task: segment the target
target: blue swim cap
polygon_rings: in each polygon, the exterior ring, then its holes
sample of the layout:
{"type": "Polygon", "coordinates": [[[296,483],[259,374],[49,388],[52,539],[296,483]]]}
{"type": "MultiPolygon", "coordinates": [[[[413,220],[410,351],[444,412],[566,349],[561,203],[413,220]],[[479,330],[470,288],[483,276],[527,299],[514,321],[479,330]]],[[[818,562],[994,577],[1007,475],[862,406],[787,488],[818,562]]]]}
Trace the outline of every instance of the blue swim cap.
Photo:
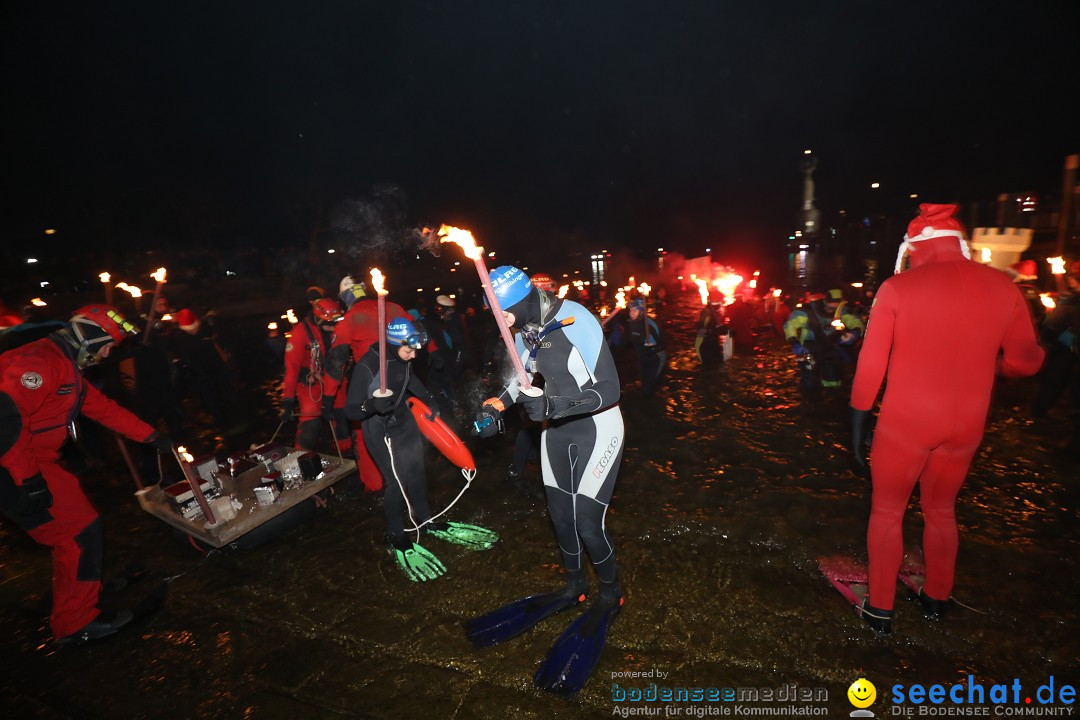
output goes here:
{"type": "Polygon", "coordinates": [[[635,309],[640,311],[644,311],[646,306],[643,298],[638,297],[633,299],[629,304],[628,309],[635,309]]]}
{"type": "Polygon", "coordinates": [[[388,323],[386,335],[387,342],[396,346],[405,345],[414,349],[421,349],[428,341],[427,333],[422,330],[418,330],[409,319],[398,317],[388,323]]]}
{"type": "Polygon", "coordinates": [[[518,268],[511,266],[500,266],[491,271],[489,275],[494,293],[503,310],[507,309],[525,299],[533,288],[532,284],[528,276],[518,268]]]}

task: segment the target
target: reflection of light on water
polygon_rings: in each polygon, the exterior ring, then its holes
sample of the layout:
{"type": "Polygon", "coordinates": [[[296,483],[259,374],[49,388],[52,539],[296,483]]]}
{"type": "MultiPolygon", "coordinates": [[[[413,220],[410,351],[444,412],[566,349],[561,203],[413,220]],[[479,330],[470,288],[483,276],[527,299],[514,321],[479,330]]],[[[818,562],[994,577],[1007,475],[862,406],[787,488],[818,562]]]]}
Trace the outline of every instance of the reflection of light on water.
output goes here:
{"type": "Polygon", "coordinates": [[[801,250],[794,254],[794,275],[797,280],[805,281],[807,276],[807,250],[801,250]]]}

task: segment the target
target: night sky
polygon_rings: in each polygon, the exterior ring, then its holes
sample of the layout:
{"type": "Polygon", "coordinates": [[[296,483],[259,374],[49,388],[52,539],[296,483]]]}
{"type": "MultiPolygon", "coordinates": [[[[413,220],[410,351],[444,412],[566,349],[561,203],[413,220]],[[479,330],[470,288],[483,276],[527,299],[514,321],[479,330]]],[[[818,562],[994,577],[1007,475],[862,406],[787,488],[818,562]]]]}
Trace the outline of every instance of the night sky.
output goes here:
{"type": "Polygon", "coordinates": [[[774,248],[794,228],[803,186],[798,164],[806,147],[818,155],[818,206],[825,212],[865,212],[870,182],[880,182],[882,196],[968,202],[1026,190],[1059,195],[1063,159],[1080,149],[1076,104],[1078,2],[831,3],[658,2],[445,2],[308,0],[301,2],[8,2],[2,12],[5,89],[5,241],[39,242],[43,227],[58,227],[56,242],[95,242],[116,250],[134,243],[260,243],[301,246],[341,203],[370,196],[376,186],[397,186],[416,224],[450,222],[472,228],[489,249],[573,238],[583,246],[671,247],[696,255],[706,246],[774,248]]]}

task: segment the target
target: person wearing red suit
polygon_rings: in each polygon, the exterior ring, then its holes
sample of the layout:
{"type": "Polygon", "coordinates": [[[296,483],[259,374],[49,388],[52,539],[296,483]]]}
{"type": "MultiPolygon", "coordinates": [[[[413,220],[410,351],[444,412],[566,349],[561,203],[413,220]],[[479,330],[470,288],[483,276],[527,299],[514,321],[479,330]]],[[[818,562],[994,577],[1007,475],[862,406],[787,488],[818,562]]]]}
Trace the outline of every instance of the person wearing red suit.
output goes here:
{"type": "Polygon", "coordinates": [[[312,312],[292,329],[284,353],[285,372],[282,391],[282,419],[298,418],[296,448],[314,451],[324,416],[331,423],[338,447],[343,454],[352,448],[352,439],[349,421],[344,417],[344,396],[334,403],[336,387],[332,393],[326,390],[326,360],[336,325],[343,317],[337,301],[323,297],[312,302],[312,312]],[[327,413],[323,411],[324,398],[330,400],[327,413]]]}
{"type": "Polygon", "coordinates": [[[50,626],[59,644],[74,644],[111,635],[133,618],[127,609],[103,615],[97,606],[101,589],[103,545],[102,521],[79,485],[79,479],[58,464],[60,449],[75,430],[75,420],[80,414],[134,441],[156,445],[161,452],[171,452],[171,440],[111,400],[82,378],[81,370],[102,359],[134,329],[114,308],[106,305],[89,305],[77,310],[65,327],[44,338],[0,355],[0,510],[39,543],[52,548],[53,570],[53,605],[50,626]]]}
{"type": "Polygon", "coordinates": [[[918,482],[925,527],[923,535],[925,582],[918,597],[926,616],[939,619],[952,592],[958,540],[954,503],[984,431],[995,374],[1013,377],[1032,375],[1039,370],[1044,354],[1037,342],[1027,302],[1005,273],[970,260],[962,226],[954,217],[957,205],[921,204],[919,216],[910,222],[897,260],[896,274],[881,285],[872,310],[852,389],[853,449],[860,464],[868,417],[886,374],[887,382],[870,453],[872,500],[867,539],[869,562],[869,592],[861,610],[864,619],[879,633],[891,632],[897,575],[903,558],[902,521],[913,486],[918,482]],[[910,269],[900,272],[905,254],[910,258],[910,269]]]}
{"type": "MultiPolygon", "coordinates": [[[[336,325],[333,339],[328,353],[324,385],[326,397],[323,402],[324,416],[333,402],[334,407],[343,407],[347,391],[342,390],[348,368],[366,353],[373,344],[378,342],[381,331],[378,320],[378,300],[366,298],[366,287],[363,282],[355,282],[351,276],[345,276],[339,286],[339,296],[347,309],[343,319],[336,325]]],[[[383,479],[378,467],[368,452],[362,437],[357,436],[354,444],[360,478],[365,490],[371,492],[382,491],[383,479]]],[[[398,303],[387,301],[385,305],[386,322],[394,318],[409,316],[398,303]]]]}

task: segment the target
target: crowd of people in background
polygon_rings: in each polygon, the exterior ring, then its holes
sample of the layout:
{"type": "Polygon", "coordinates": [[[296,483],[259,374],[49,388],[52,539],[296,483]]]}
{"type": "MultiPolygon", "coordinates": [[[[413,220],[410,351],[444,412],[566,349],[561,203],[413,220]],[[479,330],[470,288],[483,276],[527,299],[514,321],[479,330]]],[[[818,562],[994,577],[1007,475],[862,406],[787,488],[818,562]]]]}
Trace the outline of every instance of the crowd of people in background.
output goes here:
{"type": "MultiPolygon", "coordinates": [[[[481,397],[499,393],[512,374],[505,347],[486,304],[445,291],[404,304],[387,299],[380,313],[375,291],[349,273],[328,290],[311,284],[290,312],[288,323],[270,323],[259,343],[237,348],[215,310],[174,304],[162,291],[154,295],[152,311],[129,314],[138,336],[124,344],[112,336],[112,362],[79,366],[88,384],[123,407],[123,434],[152,445],[159,436],[188,442],[202,432],[225,444],[245,433],[262,409],[243,399],[261,395],[250,387],[251,354],[275,380],[260,393],[282,426],[295,422],[294,445],[303,450],[327,450],[357,459],[358,493],[386,493],[387,538],[403,569],[421,579],[435,578],[444,570],[434,556],[408,538],[401,520],[402,506],[412,498],[413,524],[429,520],[419,438],[399,400],[388,400],[373,389],[381,371],[372,355],[382,337],[392,345],[391,383],[424,400],[433,418],[442,415],[461,435],[493,435],[472,418],[481,397]]],[[[702,288],[701,299],[679,328],[692,327],[690,336],[670,332],[671,312],[686,312],[686,304],[670,302],[675,287],[698,294],[685,280],[658,277],[652,294],[648,285],[624,287],[619,308],[610,289],[579,283],[560,286],[548,274],[534,273],[528,282],[542,303],[582,308],[596,316],[605,352],[627,368],[619,390],[646,398],[663,394],[672,357],[683,354],[705,372],[787,344],[795,362],[798,388],[809,401],[845,396],[855,379],[869,373],[861,357],[869,337],[881,336],[884,321],[875,319],[875,289],[860,286],[815,288],[798,294],[743,285],[726,294],[715,288],[702,288]]],[[[1065,395],[1070,399],[1074,427],[1069,453],[1080,458],[1080,264],[1072,262],[1050,302],[1032,286],[1026,265],[985,282],[1018,286],[1024,307],[1014,310],[1045,350],[1045,362],[1029,353],[1024,372],[1041,371],[1029,414],[1037,421],[1046,419],[1065,395]]],[[[545,495],[532,467],[543,455],[541,438],[550,418],[527,402],[498,412],[497,425],[513,438],[514,448],[505,479],[533,498],[545,495]]],[[[47,306],[28,304],[19,313],[3,312],[0,346],[6,360],[45,337],[72,332],[72,321],[51,316],[47,306]]],[[[919,351],[929,356],[970,333],[951,326],[950,308],[944,304],[926,310],[922,338],[939,338],[919,351]]],[[[449,542],[489,544],[496,538],[482,528],[442,523],[431,528],[449,542]]],[[[866,619],[875,629],[888,631],[892,599],[877,596],[866,607],[866,619]]],[[[57,637],[70,637],[88,622],[82,609],[73,618],[55,617],[57,637]]],[[[865,452],[858,416],[851,444],[857,462],[865,452]]],[[[538,348],[554,326],[523,329],[538,348]]],[[[907,329],[892,352],[901,354],[920,330],[907,329]]],[[[80,462],[94,462],[98,443],[84,443],[80,462]]],[[[939,614],[947,598],[927,596],[924,606],[939,614]]],[[[981,328],[997,328],[1001,317],[969,318],[981,328]]],[[[859,396],[859,412],[876,399],[866,392],[859,396]]],[[[931,592],[946,592],[951,581],[939,578],[931,592]]],[[[121,427],[93,412],[86,413],[106,427],[121,427]]],[[[930,247],[914,236],[907,248],[930,247]]],[[[899,287],[910,280],[895,280],[888,287],[899,287]]]]}

